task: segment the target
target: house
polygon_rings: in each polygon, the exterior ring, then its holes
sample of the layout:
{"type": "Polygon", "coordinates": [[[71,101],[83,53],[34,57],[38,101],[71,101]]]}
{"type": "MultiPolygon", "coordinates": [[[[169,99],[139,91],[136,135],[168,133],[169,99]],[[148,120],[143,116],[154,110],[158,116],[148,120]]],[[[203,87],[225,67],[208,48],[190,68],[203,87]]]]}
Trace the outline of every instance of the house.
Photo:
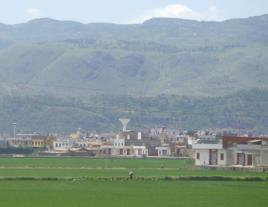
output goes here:
{"type": "Polygon", "coordinates": [[[72,142],[72,146],[73,148],[82,149],[86,149],[88,146],[88,142],[85,140],[76,140],[72,142]]]}
{"type": "Polygon", "coordinates": [[[70,140],[66,139],[59,139],[53,142],[53,150],[58,151],[67,151],[71,149],[72,147],[72,142],[71,144],[70,140]]]}
{"type": "Polygon", "coordinates": [[[134,157],[143,157],[148,156],[148,150],[145,146],[141,145],[137,145],[133,144],[133,143],[129,145],[129,141],[128,143],[124,138],[119,138],[119,136],[117,136],[117,138],[112,140],[111,144],[105,144],[100,147],[100,155],[103,156],[115,156],[134,157]]]}
{"type": "Polygon", "coordinates": [[[32,141],[31,137],[16,137],[14,138],[8,138],[7,141],[9,146],[17,148],[31,148],[32,146],[32,141]]]}
{"type": "Polygon", "coordinates": [[[172,156],[183,157],[190,157],[191,152],[191,148],[190,150],[187,145],[183,145],[175,143],[173,144],[174,143],[170,144],[171,154],[172,156]]]}
{"type": "Polygon", "coordinates": [[[100,149],[100,148],[105,142],[97,140],[87,140],[86,143],[86,149],[100,149]]]}
{"type": "Polygon", "coordinates": [[[46,146],[47,136],[35,135],[31,137],[32,141],[32,147],[37,148],[45,148],[46,146]]]}
{"type": "Polygon", "coordinates": [[[226,151],[223,147],[222,143],[197,143],[192,146],[195,152],[195,165],[199,166],[216,165],[224,166],[227,164],[226,159],[227,152],[226,151]]]}
{"type": "Polygon", "coordinates": [[[169,146],[167,144],[166,146],[162,146],[156,147],[157,155],[158,157],[162,157],[171,156],[171,150],[169,146]]]}
{"type": "Polygon", "coordinates": [[[148,155],[148,149],[144,146],[131,146],[132,154],[133,156],[138,157],[147,157],[148,155]]]}
{"type": "Polygon", "coordinates": [[[268,138],[260,137],[248,137],[228,136],[224,136],[219,139],[213,141],[207,142],[198,142],[193,144],[193,148],[195,152],[195,165],[200,166],[228,166],[249,167],[268,166],[268,138]]]}
{"type": "Polygon", "coordinates": [[[125,145],[128,146],[143,146],[147,149],[147,153],[145,153],[149,156],[157,156],[157,154],[156,147],[161,145],[159,137],[153,136],[147,133],[138,132],[137,134],[136,132],[136,136],[132,136],[125,139],[125,145]]]}
{"type": "Polygon", "coordinates": [[[223,146],[224,148],[228,149],[230,155],[230,159],[228,163],[229,165],[248,166],[267,166],[268,164],[268,138],[266,137],[243,137],[229,136],[225,136],[222,138],[223,146]]]}
{"type": "Polygon", "coordinates": [[[8,143],[9,146],[19,148],[45,148],[47,145],[47,141],[48,137],[46,136],[41,135],[34,133],[32,134],[16,134],[16,136],[12,138],[9,138],[7,139],[8,143]]]}

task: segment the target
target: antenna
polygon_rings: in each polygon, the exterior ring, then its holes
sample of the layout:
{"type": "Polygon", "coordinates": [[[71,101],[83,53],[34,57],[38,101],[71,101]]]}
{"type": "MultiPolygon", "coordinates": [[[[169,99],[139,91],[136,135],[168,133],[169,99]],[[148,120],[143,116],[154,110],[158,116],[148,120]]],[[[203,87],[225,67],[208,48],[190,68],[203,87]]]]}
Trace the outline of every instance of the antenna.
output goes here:
{"type": "Polygon", "coordinates": [[[130,120],[131,119],[123,118],[122,118],[118,120],[122,123],[123,127],[123,132],[126,132],[127,130],[127,126],[130,120]]]}

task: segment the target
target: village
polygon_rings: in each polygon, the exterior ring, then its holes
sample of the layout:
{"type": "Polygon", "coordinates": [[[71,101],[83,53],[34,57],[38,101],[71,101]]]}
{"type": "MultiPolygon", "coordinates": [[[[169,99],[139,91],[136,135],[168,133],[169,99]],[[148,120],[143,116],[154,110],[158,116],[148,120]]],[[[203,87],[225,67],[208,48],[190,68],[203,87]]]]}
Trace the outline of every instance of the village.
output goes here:
{"type": "Polygon", "coordinates": [[[193,159],[196,166],[203,167],[265,169],[268,165],[268,136],[261,136],[243,135],[231,133],[227,134],[217,130],[184,131],[167,129],[164,127],[140,131],[127,130],[130,119],[119,119],[122,124],[122,129],[117,133],[88,133],[80,129],[72,133],[65,137],[51,134],[49,135],[41,135],[37,133],[28,134],[14,133],[13,137],[6,137],[0,138],[0,152],[1,156],[11,155],[15,157],[34,156],[74,156],[97,157],[134,158],[154,158],[177,159],[193,159]]]}

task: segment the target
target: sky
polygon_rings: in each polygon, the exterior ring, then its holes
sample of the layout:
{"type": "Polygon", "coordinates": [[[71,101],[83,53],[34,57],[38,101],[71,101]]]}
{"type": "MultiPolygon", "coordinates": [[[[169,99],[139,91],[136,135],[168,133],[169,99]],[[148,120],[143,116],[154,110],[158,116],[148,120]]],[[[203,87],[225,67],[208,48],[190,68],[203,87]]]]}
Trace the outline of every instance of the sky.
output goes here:
{"type": "Polygon", "coordinates": [[[200,20],[207,20],[220,21],[235,18],[242,18],[260,15],[268,13],[268,0],[0,0],[0,23],[15,24],[29,21],[31,19],[48,17],[59,20],[71,20],[84,23],[101,22],[125,24],[136,23],[140,23],[154,17],[167,17],[200,20]]]}

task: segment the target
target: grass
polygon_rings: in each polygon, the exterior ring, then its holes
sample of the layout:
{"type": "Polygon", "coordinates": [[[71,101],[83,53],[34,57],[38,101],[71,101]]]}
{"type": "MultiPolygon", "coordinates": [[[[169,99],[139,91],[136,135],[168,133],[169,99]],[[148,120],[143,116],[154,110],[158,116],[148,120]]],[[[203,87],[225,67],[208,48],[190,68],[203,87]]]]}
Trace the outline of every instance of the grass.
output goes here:
{"type": "Polygon", "coordinates": [[[107,159],[90,158],[64,157],[62,158],[0,158],[0,166],[9,167],[22,167],[26,166],[31,167],[60,167],[79,168],[83,167],[94,168],[146,168],[144,167],[151,168],[158,168],[162,167],[171,168],[176,168],[181,167],[186,168],[190,166],[193,162],[189,160],[169,160],[165,159],[161,160],[157,159],[115,159],[111,158],[107,159]]]}
{"type": "Polygon", "coordinates": [[[267,176],[268,178],[268,173],[246,172],[219,171],[202,170],[198,171],[192,170],[165,169],[124,169],[118,169],[114,168],[108,169],[53,169],[41,169],[43,168],[35,169],[24,169],[10,168],[6,169],[2,168],[0,171],[0,177],[11,176],[25,176],[48,177],[79,177],[90,176],[88,177],[95,176],[111,176],[109,177],[118,176],[127,176],[130,170],[134,171],[134,176],[260,176],[267,176]]]}
{"type": "Polygon", "coordinates": [[[150,181],[133,181],[118,182],[88,181],[82,182],[60,181],[56,182],[52,181],[28,181],[10,182],[2,181],[0,187],[0,206],[6,206],[29,207],[34,206],[43,207],[65,206],[63,207],[106,206],[114,206],[118,207],[123,206],[174,206],[179,206],[188,207],[197,206],[201,207],[216,206],[242,207],[256,206],[260,207],[267,206],[268,202],[267,194],[268,192],[268,183],[264,182],[252,182],[248,183],[228,182],[198,182],[184,181],[176,182],[160,181],[156,182],[150,181]]]}
{"type": "Polygon", "coordinates": [[[219,171],[209,170],[197,170],[195,169],[191,160],[165,160],[143,159],[100,159],[78,158],[0,158],[0,177],[21,176],[50,177],[71,177],[112,176],[127,176],[130,170],[134,172],[135,176],[268,176],[268,173],[248,172],[219,171]]]}
{"type": "MultiPolygon", "coordinates": [[[[183,207],[202,206],[206,207],[215,206],[243,207],[256,206],[260,207],[268,205],[268,182],[228,181],[171,181],[162,179],[154,180],[112,180],[76,179],[66,180],[62,179],[50,181],[46,179],[42,180],[25,180],[0,180],[0,206],[29,207],[62,207],[107,206],[111,207],[130,206],[152,206],[183,207]]],[[[193,167],[193,162],[186,160],[163,160],[141,159],[100,159],[78,158],[0,158],[0,177],[26,177],[49,178],[47,177],[72,178],[95,178],[103,176],[108,178],[122,176],[127,178],[129,170],[133,170],[136,176],[164,178],[166,176],[228,176],[237,177],[250,176],[267,177],[267,173],[238,172],[226,171],[196,170],[193,167]]]]}

